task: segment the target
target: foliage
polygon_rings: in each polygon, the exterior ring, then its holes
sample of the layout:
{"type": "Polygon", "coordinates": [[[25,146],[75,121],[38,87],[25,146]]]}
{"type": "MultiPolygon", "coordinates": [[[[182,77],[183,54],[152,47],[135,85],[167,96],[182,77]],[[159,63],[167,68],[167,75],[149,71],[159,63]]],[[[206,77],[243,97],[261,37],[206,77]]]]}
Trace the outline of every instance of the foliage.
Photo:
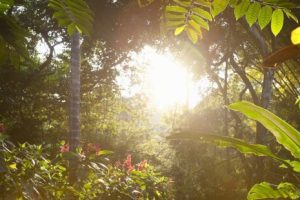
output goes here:
{"type": "Polygon", "coordinates": [[[296,199],[300,198],[300,190],[296,188],[293,184],[289,183],[281,183],[277,186],[266,182],[262,182],[262,183],[254,185],[249,192],[248,195],[247,199],[252,200],[260,199],[279,198],[283,198],[296,199]]]}
{"type": "Polygon", "coordinates": [[[54,10],[53,18],[57,20],[59,25],[63,27],[67,27],[67,31],[70,36],[73,35],[74,31],[76,30],[81,33],[89,35],[91,34],[93,20],[91,11],[88,6],[84,0],[50,0],[48,6],[54,10]]]}
{"type": "Polygon", "coordinates": [[[38,198],[47,199],[67,199],[71,196],[81,199],[166,199],[171,198],[170,189],[168,185],[168,179],[160,175],[147,161],[143,161],[135,165],[132,164],[130,155],[129,154],[122,164],[120,161],[113,165],[109,162],[107,157],[111,152],[105,150],[101,150],[96,146],[92,144],[88,144],[84,149],[80,151],[80,156],[68,151],[66,144],[60,147],[61,152],[57,151],[59,146],[53,146],[31,145],[26,143],[15,146],[8,141],[2,141],[0,150],[1,154],[0,173],[0,190],[3,198],[9,197],[11,198],[34,199],[38,198]],[[67,160],[76,156],[80,163],[80,167],[77,172],[80,176],[80,180],[72,186],[68,181],[67,174],[67,160]]]}
{"type": "Polygon", "coordinates": [[[177,0],[173,0],[172,5],[167,5],[165,11],[166,25],[168,29],[174,30],[174,34],[178,35],[185,31],[192,42],[195,43],[203,37],[203,29],[209,30],[209,21],[211,21],[228,7],[233,7],[235,19],[238,20],[244,16],[250,27],[257,22],[262,30],[271,22],[271,30],[276,37],[282,29],[284,22],[284,14],[288,18],[293,20],[298,23],[297,17],[292,13],[291,8],[294,8],[298,5],[288,1],[284,2],[276,1],[264,1],[262,2],[246,0],[215,0],[211,2],[206,0],[194,0],[196,1],[189,0],[185,1],[177,0]]]}
{"type": "Polygon", "coordinates": [[[1,174],[0,172],[1,181],[0,188],[3,198],[10,197],[17,199],[18,198],[32,199],[38,196],[49,200],[52,197],[61,198],[64,192],[68,190],[67,185],[67,180],[65,176],[66,172],[66,167],[60,162],[55,162],[55,164],[51,164],[51,161],[47,158],[41,145],[31,145],[24,143],[16,147],[9,142],[2,141],[1,144],[1,174]]]}
{"type": "Polygon", "coordinates": [[[235,111],[237,111],[241,112],[251,119],[259,121],[262,124],[269,130],[272,132],[276,139],[278,143],[282,144],[288,151],[290,151],[293,156],[299,159],[300,157],[299,151],[300,143],[300,135],[298,131],[290,125],[288,124],[278,117],[270,112],[258,106],[253,105],[252,103],[246,102],[238,102],[240,103],[235,103],[230,105],[229,108],[235,111]]]}
{"type": "Polygon", "coordinates": [[[1,0],[0,3],[0,14],[4,14],[10,7],[11,9],[11,7],[13,4],[13,0],[1,0]]]}
{"type": "Polygon", "coordinates": [[[26,42],[25,36],[29,35],[21,25],[18,19],[13,16],[10,15],[6,12],[14,6],[14,1],[10,0],[3,0],[1,1],[0,2],[0,22],[1,26],[0,35],[0,65],[4,62],[7,57],[9,57],[11,61],[17,65],[20,61],[20,57],[24,58],[28,60],[29,56],[25,46],[26,42]]]}
{"type": "MultiPolygon", "coordinates": [[[[299,159],[298,152],[300,148],[300,144],[298,142],[299,132],[286,122],[281,119],[267,110],[248,102],[239,102],[230,105],[229,108],[235,111],[239,111],[251,119],[256,120],[265,126],[275,137],[278,143],[282,144],[285,148],[291,152],[295,159],[299,159]]],[[[280,167],[290,168],[295,172],[299,172],[299,161],[297,160],[292,161],[281,158],[270,151],[266,146],[258,144],[249,144],[238,139],[222,136],[212,135],[200,133],[191,135],[189,135],[182,133],[171,135],[170,139],[174,139],[183,138],[187,139],[204,138],[204,141],[216,142],[218,146],[227,147],[232,147],[245,154],[254,154],[258,156],[267,156],[284,164],[280,167]]],[[[291,183],[280,183],[274,190],[270,184],[266,182],[254,185],[248,194],[248,199],[254,200],[255,199],[278,198],[288,198],[295,199],[299,198],[299,189],[291,183]]]]}

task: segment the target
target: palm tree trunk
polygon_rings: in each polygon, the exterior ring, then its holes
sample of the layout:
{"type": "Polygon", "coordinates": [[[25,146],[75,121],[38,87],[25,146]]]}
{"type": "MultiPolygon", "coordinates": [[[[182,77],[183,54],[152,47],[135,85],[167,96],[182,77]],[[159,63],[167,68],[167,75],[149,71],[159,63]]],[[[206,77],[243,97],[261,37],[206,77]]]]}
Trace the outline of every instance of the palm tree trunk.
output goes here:
{"type": "MultiPolygon", "coordinates": [[[[69,130],[69,146],[71,152],[75,152],[79,146],[80,142],[80,35],[78,31],[75,31],[71,38],[71,56],[70,69],[71,73],[70,82],[70,97],[69,130]]],[[[75,183],[77,178],[76,173],[78,164],[76,159],[74,158],[69,161],[69,178],[71,183],[75,183]]]]}

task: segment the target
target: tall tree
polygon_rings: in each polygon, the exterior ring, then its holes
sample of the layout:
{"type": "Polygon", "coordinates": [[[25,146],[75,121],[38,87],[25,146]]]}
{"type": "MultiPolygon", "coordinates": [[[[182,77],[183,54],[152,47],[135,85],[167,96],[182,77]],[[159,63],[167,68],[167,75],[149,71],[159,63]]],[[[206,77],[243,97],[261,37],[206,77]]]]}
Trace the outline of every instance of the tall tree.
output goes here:
{"type": "MultiPolygon", "coordinates": [[[[92,28],[92,14],[88,6],[85,1],[81,0],[50,0],[49,5],[55,12],[52,16],[57,19],[59,24],[60,25],[67,28],[67,32],[71,38],[71,53],[70,70],[71,74],[70,89],[70,98],[69,129],[69,141],[70,151],[75,153],[80,144],[80,61],[81,63],[80,54],[80,33],[89,34],[92,28]]],[[[75,156],[69,161],[69,178],[72,183],[76,182],[77,177],[76,175],[77,165],[77,161],[75,156]]]]}
{"type": "MultiPolygon", "coordinates": [[[[70,102],[69,125],[69,139],[70,151],[75,152],[77,147],[79,147],[80,141],[80,59],[80,33],[76,30],[71,37],[71,56],[70,67],[71,75],[70,80],[70,102]]],[[[70,179],[73,183],[76,179],[76,170],[77,166],[76,164],[76,160],[72,159],[70,162],[70,179]]]]}

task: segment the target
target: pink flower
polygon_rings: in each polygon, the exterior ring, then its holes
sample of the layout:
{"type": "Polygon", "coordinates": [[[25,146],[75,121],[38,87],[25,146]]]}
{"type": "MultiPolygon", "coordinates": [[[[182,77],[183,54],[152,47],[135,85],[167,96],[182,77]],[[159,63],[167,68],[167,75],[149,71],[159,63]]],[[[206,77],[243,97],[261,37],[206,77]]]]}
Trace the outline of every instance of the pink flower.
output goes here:
{"type": "Polygon", "coordinates": [[[68,152],[69,152],[69,145],[67,144],[60,146],[60,151],[61,153],[68,152]]]}
{"type": "Polygon", "coordinates": [[[128,172],[132,171],[134,168],[132,165],[131,158],[131,154],[128,154],[125,161],[124,160],[123,166],[127,171],[128,172]]]}

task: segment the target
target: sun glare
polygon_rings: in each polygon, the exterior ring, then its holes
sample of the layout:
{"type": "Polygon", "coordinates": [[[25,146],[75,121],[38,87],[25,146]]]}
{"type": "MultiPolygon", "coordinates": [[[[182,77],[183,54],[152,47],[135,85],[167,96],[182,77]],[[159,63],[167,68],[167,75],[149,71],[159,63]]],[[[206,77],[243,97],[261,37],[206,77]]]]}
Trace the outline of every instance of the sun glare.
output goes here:
{"type": "Polygon", "coordinates": [[[151,47],[147,46],[137,55],[136,59],[143,62],[144,70],[142,84],[142,89],[147,95],[150,100],[150,102],[160,109],[167,109],[176,106],[184,106],[188,108],[192,108],[201,100],[202,96],[199,89],[201,88],[200,84],[207,87],[209,83],[207,80],[202,80],[197,82],[193,80],[193,74],[177,60],[169,51],[159,52],[155,49],[151,47]]]}
{"type": "Polygon", "coordinates": [[[160,51],[150,46],[145,46],[140,52],[136,53],[132,52],[130,55],[131,59],[127,64],[138,71],[133,73],[130,71],[123,71],[117,80],[118,83],[121,88],[122,94],[125,97],[129,97],[133,96],[137,93],[142,93],[146,95],[148,99],[149,106],[157,108],[162,111],[166,111],[175,107],[178,107],[190,109],[196,106],[207,93],[212,86],[212,84],[205,76],[198,80],[193,79],[193,74],[190,69],[178,60],[176,58],[169,50],[160,51]],[[140,80],[137,84],[132,82],[132,78],[140,80]]]}

